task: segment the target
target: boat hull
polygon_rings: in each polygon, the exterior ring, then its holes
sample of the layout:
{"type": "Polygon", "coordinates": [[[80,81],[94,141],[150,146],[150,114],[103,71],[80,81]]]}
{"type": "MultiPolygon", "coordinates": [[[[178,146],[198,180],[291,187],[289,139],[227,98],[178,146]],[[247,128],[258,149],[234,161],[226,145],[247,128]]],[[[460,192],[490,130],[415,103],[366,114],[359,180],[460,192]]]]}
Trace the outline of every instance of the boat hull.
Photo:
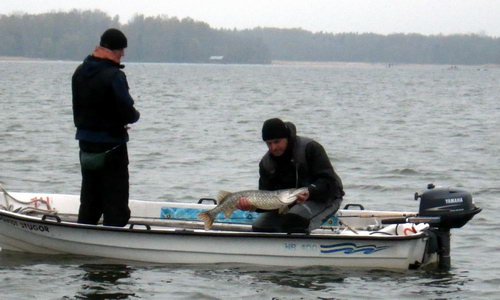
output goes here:
{"type": "Polygon", "coordinates": [[[0,248],[7,250],[47,254],[73,254],[108,258],[118,260],[158,263],[186,263],[193,264],[242,263],[283,266],[310,266],[314,265],[338,267],[364,268],[405,269],[430,263],[425,253],[428,238],[425,233],[409,236],[369,236],[332,234],[327,231],[319,231],[308,235],[300,234],[262,233],[226,231],[209,231],[190,229],[156,227],[135,225],[134,228],[122,228],[76,224],[52,218],[43,219],[0,210],[0,248]]]}

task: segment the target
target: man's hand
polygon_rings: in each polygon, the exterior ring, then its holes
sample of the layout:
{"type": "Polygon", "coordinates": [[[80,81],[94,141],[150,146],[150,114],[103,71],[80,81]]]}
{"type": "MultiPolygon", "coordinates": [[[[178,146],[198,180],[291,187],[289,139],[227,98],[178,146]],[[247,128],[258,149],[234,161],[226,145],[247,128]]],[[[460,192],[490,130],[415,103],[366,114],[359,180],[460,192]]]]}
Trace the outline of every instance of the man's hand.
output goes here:
{"type": "Polygon", "coordinates": [[[301,204],[307,201],[309,197],[309,191],[306,191],[297,195],[297,200],[295,201],[299,204],[301,204]]]}
{"type": "Polygon", "coordinates": [[[255,210],[249,199],[244,197],[243,197],[239,199],[236,205],[236,208],[240,210],[247,211],[255,210]]]}

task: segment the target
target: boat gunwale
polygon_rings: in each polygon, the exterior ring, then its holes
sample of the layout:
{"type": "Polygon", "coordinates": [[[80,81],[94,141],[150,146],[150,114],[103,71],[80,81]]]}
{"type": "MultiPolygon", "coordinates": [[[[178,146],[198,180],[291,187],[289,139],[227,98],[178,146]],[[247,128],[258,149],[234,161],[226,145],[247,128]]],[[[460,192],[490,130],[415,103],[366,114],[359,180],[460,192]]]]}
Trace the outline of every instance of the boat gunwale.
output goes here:
{"type": "MultiPolygon", "coordinates": [[[[42,217],[36,217],[8,211],[0,209],[0,217],[9,218],[17,221],[35,223],[41,225],[47,225],[60,227],[93,230],[109,232],[137,233],[142,234],[176,235],[199,236],[226,237],[251,238],[260,238],[303,239],[310,240],[314,239],[331,240],[347,239],[360,240],[375,240],[398,241],[403,241],[423,238],[428,236],[425,231],[412,235],[403,236],[399,235],[357,235],[353,234],[347,235],[337,234],[325,232],[314,232],[310,234],[300,233],[276,233],[258,232],[211,230],[203,230],[180,228],[174,228],[167,230],[167,226],[156,226],[166,228],[156,229],[122,227],[102,226],[97,225],[81,224],[73,222],[63,221],[42,220],[42,217]]],[[[145,223],[133,223],[134,226],[143,226],[148,225],[145,223]]],[[[58,216],[48,214],[48,216],[58,216]]],[[[126,224],[129,226],[133,224],[126,224]]]]}

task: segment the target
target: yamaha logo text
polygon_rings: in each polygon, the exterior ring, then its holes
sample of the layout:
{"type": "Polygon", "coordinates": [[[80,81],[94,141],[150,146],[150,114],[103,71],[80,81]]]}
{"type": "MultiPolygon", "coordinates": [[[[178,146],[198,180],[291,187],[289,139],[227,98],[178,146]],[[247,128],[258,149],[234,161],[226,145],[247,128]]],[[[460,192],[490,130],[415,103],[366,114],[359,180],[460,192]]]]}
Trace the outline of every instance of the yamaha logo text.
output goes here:
{"type": "Polygon", "coordinates": [[[450,199],[445,199],[445,203],[448,204],[463,203],[463,198],[448,198],[450,199]]]}

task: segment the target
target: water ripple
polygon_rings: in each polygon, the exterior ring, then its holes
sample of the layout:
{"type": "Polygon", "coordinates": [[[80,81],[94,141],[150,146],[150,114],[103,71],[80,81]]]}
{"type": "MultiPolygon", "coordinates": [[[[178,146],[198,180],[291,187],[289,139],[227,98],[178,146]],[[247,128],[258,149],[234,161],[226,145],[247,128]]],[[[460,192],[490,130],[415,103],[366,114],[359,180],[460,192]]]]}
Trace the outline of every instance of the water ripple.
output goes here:
{"type": "MultiPolygon", "coordinates": [[[[315,138],[323,145],[344,183],[346,192],[345,204],[355,202],[372,209],[419,210],[412,194],[426,189],[427,183],[467,189],[484,210],[463,228],[452,231],[452,270],[447,273],[406,272],[398,273],[317,268],[301,269],[258,267],[234,265],[196,266],[144,266],[138,265],[112,266],[98,259],[33,257],[0,252],[0,287],[3,299],[45,298],[50,299],[163,299],[167,298],[226,299],[302,299],[400,298],[413,299],[489,299],[498,297],[498,275],[491,262],[499,261],[498,193],[500,136],[499,132],[500,108],[498,103],[500,68],[488,68],[490,72],[479,72],[473,67],[464,66],[452,73],[441,66],[394,66],[350,64],[283,66],[191,65],[187,64],[127,64],[127,78],[142,119],[130,129],[130,198],[145,200],[193,202],[203,197],[214,197],[219,190],[256,189],[258,180],[258,162],[266,150],[260,131],[264,119],[278,117],[296,123],[299,134],[315,138]]],[[[70,77],[79,62],[36,62],[8,63],[0,61],[0,117],[2,124],[0,135],[0,180],[16,191],[39,191],[78,194],[81,183],[77,144],[71,112],[70,77]]]]}

